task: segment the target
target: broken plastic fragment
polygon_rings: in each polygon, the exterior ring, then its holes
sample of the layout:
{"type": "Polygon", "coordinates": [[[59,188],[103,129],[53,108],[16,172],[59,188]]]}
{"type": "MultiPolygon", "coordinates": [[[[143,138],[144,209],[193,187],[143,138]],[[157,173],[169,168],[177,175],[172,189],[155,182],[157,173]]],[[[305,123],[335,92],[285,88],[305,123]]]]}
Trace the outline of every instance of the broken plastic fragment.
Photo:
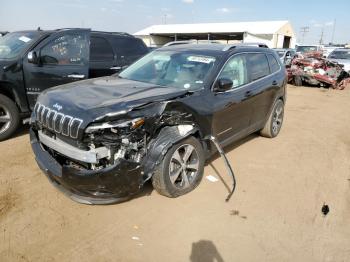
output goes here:
{"type": "Polygon", "coordinates": [[[209,176],[205,176],[207,177],[205,178],[211,182],[218,182],[218,179],[215,177],[211,175],[207,175],[209,176]]]}

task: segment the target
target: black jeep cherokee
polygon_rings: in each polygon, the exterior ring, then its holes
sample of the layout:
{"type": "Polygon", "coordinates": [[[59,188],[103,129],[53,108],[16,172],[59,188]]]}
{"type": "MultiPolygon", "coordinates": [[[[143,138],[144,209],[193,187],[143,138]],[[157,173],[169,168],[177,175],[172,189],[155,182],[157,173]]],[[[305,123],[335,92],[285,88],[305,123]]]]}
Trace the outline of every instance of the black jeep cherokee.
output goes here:
{"type": "Polygon", "coordinates": [[[7,139],[16,131],[21,119],[29,119],[30,114],[34,107],[38,95],[47,88],[89,78],[111,75],[119,71],[123,67],[129,65],[149,51],[141,39],[136,38],[126,33],[116,33],[92,31],[88,29],[59,29],[57,30],[39,30],[12,32],[0,38],[0,141],[7,139]]]}
{"type": "Polygon", "coordinates": [[[148,179],[152,179],[154,188],[161,194],[170,197],[177,197],[194,189],[202,179],[205,160],[217,150],[209,139],[214,136],[222,147],[257,131],[267,137],[276,137],[282,125],[286,90],[286,72],[276,53],[268,48],[263,48],[235,45],[207,44],[209,45],[180,45],[161,48],[147,55],[133,64],[118,75],[82,81],[53,88],[43,92],[39,98],[31,119],[31,144],[38,164],[52,183],[74,200],[89,204],[103,204],[117,202],[128,198],[139,190],[148,179]]]}

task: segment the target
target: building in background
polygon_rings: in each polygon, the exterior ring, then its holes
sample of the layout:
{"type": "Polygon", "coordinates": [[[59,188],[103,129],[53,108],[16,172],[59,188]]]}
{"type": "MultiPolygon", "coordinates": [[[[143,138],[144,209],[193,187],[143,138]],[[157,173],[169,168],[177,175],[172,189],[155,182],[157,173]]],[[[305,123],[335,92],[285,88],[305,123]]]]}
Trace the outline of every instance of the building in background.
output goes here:
{"type": "Polygon", "coordinates": [[[243,22],[221,23],[210,23],[188,24],[175,24],[153,25],[135,33],[134,36],[141,38],[149,47],[159,47],[169,42],[173,41],[192,40],[214,40],[226,43],[249,42],[255,42],[264,43],[271,48],[290,48],[295,47],[296,37],[290,21],[260,21],[258,22],[243,22]]]}

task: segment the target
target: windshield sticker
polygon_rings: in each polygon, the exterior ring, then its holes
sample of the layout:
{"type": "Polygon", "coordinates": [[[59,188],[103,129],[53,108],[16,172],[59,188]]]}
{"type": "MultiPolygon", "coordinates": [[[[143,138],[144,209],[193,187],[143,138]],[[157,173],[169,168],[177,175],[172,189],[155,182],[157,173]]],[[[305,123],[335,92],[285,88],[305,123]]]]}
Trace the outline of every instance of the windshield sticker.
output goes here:
{"type": "Polygon", "coordinates": [[[31,39],[25,36],[22,36],[18,38],[20,40],[26,43],[30,41],[31,41],[31,39]]]}
{"type": "Polygon", "coordinates": [[[214,62],[215,60],[216,59],[212,57],[198,56],[189,56],[187,59],[188,61],[202,63],[208,64],[214,62]]]}

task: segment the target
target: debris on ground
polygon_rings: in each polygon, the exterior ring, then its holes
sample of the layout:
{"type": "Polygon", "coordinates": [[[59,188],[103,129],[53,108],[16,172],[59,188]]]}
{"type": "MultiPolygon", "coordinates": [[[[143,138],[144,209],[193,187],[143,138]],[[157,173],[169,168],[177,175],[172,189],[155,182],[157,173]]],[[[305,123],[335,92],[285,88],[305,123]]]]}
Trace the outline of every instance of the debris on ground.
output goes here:
{"type": "Polygon", "coordinates": [[[345,89],[346,87],[350,87],[350,74],[343,69],[343,65],[336,62],[331,61],[322,57],[322,55],[318,52],[309,52],[311,53],[299,54],[292,59],[291,66],[287,68],[288,78],[288,82],[300,86],[305,82],[311,85],[314,85],[341,90],[345,89]]]}
{"type": "Polygon", "coordinates": [[[205,176],[207,177],[205,178],[211,182],[218,182],[219,180],[215,177],[211,175],[207,175],[209,176],[205,176]]]}
{"type": "Polygon", "coordinates": [[[325,216],[329,213],[330,209],[329,211],[329,206],[325,204],[323,205],[321,210],[324,216],[325,216]]]}

